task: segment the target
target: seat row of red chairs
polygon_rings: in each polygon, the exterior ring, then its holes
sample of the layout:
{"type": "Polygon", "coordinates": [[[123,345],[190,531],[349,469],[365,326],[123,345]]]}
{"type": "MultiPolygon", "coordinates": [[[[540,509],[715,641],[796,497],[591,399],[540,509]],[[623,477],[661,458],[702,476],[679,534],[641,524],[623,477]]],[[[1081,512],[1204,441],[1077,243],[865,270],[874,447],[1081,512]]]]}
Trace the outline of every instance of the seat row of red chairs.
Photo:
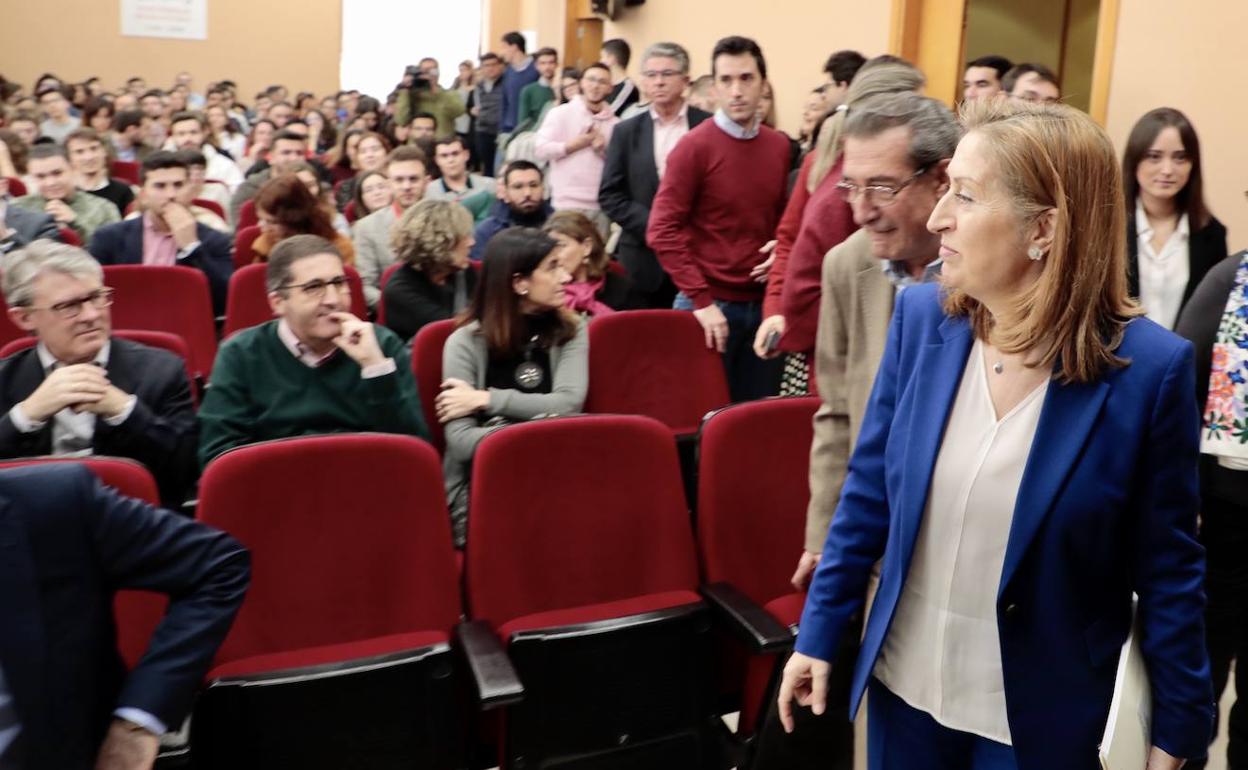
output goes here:
{"type": "MultiPolygon", "coordinates": [[[[683,493],[671,429],[646,417],[598,415],[534,422],[498,431],[481,442],[475,461],[465,564],[452,548],[438,456],[427,443],[401,436],[364,434],[295,438],[241,447],[224,454],[204,471],[197,517],[238,537],[253,553],[251,590],[192,711],[190,745],[197,768],[466,767],[471,745],[497,745],[488,763],[507,767],[726,767],[725,746],[738,766],[749,764],[746,738],[756,730],[780,656],[789,649],[802,598],[787,581],[803,539],[810,423],[818,399],[792,398],[739,404],[710,415],[700,430],[701,489],[694,533],[683,493]],[[740,693],[740,735],[730,739],[719,718],[723,692],[740,693]]],[[[116,600],[120,645],[131,665],[140,657],[164,604],[148,595],[123,591],[116,600]]],[[[107,484],[153,501],[157,488],[141,465],[95,457],[86,461],[107,484]]]]}

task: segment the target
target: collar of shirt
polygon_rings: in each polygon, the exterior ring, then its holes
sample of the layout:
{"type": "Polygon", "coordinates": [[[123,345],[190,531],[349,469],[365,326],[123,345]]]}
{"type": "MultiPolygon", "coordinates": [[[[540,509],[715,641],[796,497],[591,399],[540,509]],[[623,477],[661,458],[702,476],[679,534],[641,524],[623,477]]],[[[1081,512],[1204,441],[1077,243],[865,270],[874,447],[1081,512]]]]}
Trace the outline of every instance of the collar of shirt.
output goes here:
{"type": "Polygon", "coordinates": [[[276,333],[283,344],[297,360],[311,368],[317,368],[323,365],[340,351],[336,348],[322,355],[317,354],[301,341],[297,337],[289,326],[286,320],[281,319],[276,333]]]}
{"type": "Polygon", "coordinates": [[[522,71],[529,67],[533,61],[533,57],[527,55],[522,61],[517,64],[511,65],[514,70],[518,72],[522,71]]]}
{"type": "Polygon", "coordinates": [[[94,192],[106,189],[109,185],[111,181],[107,174],[104,174],[96,185],[93,186],[81,185],[81,188],[89,192],[94,192]]]}
{"type": "MultiPolygon", "coordinates": [[[[1149,221],[1141,199],[1137,198],[1136,215],[1135,213],[1137,236],[1147,242],[1151,241],[1154,229],[1149,221]]],[[[1185,242],[1190,235],[1190,228],[1188,216],[1185,212],[1179,219],[1175,233],[1181,235],[1185,242]]]]}
{"type": "MultiPolygon", "coordinates": [[[[68,365],[58,360],[48,349],[42,341],[36,345],[36,352],[45,375],[57,368],[68,365]]],[[[107,339],[94,359],[93,363],[107,370],[112,342],[107,339]]]]}
{"type": "Polygon", "coordinates": [[[750,127],[744,127],[729,117],[723,110],[719,109],[714,114],[713,118],[716,125],[731,137],[741,140],[748,140],[757,137],[760,131],[761,122],[755,118],[750,127]]]}
{"type": "Polygon", "coordinates": [[[899,289],[935,281],[940,275],[942,260],[939,258],[926,265],[921,279],[914,278],[909,271],[905,262],[890,260],[881,260],[881,268],[885,275],[895,288],[899,289]]]}
{"type": "Polygon", "coordinates": [[[588,104],[580,94],[573,98],[572,102],[578,106],[581,111],[592,120],[597,121],[607,121],[614,117],[614,114],[608,105],[604,102],[600,110],[595,113],[589,108],[588,104]]]}
{"type": "Polygon", "coordinates": [[[688,110],[688,102],[682,102],[681,108],[675,116],[669,120],[664,120],[655,109],[653,103],[649,108],[649,113],[654,123],[661,126],[666,125],[670,125],[687,120],[688,110]]]}

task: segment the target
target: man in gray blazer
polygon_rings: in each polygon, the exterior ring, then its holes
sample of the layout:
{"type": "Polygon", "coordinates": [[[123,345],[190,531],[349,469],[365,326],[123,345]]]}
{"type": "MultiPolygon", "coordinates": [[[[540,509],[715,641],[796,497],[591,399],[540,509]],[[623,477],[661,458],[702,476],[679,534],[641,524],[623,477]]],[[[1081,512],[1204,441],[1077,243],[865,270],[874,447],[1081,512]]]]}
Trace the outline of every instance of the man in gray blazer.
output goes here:
{"type": "Polygon", "coordinates": [[[415,146],[405,145],[394,149],[387,158],[386,174],[394,190],[393,204],[373,212],[355,223],[352,230],[353,244],[356,252],[355,267],[360,275],[367,304],[370,309],[376,308],[381,296],[380,280],[386,269],[396,261],[391,244],[391,229],[402,213],[423,199],[429,181],[428,160],[422,151],[415,146]]]}

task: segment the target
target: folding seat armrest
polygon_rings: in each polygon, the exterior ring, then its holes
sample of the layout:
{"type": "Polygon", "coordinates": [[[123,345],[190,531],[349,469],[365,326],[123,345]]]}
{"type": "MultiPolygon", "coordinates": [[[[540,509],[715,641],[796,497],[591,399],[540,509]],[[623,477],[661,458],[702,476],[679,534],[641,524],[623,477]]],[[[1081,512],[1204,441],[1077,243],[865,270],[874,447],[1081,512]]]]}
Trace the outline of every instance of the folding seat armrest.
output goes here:
{"type": "Polygon", "coordinates": [[[725,621],[735,634],[743,640],[755,654],[769,654],[787,651],[794,643],[792,631],[777,620],[762,607],[729,583],[718,582],[701,587],[701,592],[710,605],[717,618],[725,621]]]}
{"type": "Polygon", "coordinates": [[[523,686],[501,642],[488,624],[483,621],[463,622],[455,628],[455,635],[458,646],[465,655],[477,689],[481,709],[485,711],[518,703],[523,699],[524,691],[523,686]]]}

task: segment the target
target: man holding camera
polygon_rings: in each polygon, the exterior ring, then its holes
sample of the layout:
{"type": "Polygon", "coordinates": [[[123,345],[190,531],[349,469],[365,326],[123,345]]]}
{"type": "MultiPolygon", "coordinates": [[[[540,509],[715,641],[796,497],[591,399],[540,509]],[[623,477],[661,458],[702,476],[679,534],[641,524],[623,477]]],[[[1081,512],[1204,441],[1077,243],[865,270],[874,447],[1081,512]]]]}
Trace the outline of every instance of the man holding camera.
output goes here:
{"type": "Polygon", "coordinates": [[[408,66],[399,87],[394,116],[398,125],[407,125],[417,113],[426,113],[435,117],[437,125],[436,139],[454,136],[454,120],[465,113],[465,105],[458,92],[443,90],[438,82],[439,68],[437,60],[426,57],[416,66],[408,66]]]}

